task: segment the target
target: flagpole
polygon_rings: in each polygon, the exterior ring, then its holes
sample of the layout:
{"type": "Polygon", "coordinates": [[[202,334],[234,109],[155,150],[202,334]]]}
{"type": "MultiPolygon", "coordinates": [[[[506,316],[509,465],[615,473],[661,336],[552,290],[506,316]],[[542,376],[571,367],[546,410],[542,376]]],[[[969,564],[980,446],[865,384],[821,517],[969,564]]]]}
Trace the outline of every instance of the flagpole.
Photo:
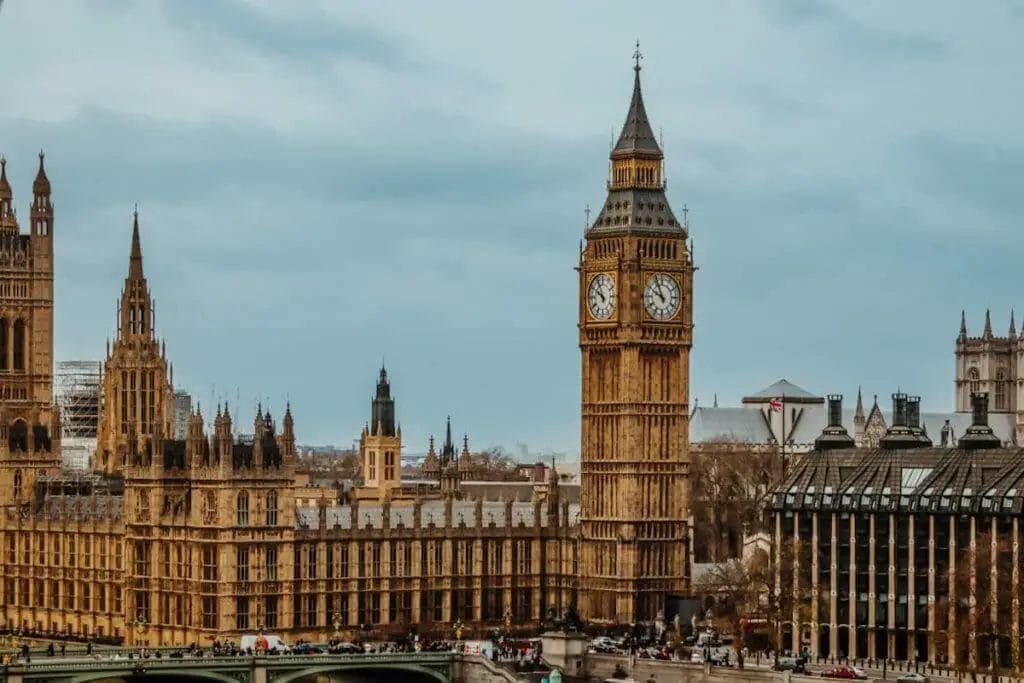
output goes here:
{"type": "Polygon", "coordinates": [[[782,475],[784,480],[786,474],[785,444],[786,442],[786,424],[785,401],[785,392],[782,395],[782,422],[781,445],[780,455],[781,459],[782,475]]]}

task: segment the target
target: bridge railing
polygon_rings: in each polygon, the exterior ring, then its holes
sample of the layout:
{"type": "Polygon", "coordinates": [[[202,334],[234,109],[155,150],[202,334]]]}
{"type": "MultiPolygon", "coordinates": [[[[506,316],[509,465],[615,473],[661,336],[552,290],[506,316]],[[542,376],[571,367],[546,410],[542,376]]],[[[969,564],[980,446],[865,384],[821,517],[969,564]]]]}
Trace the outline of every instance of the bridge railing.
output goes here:
{"type": "Polygon", "coordinates": [[[140,667],[146,669],[219,668],[251,667],[257,665],[271,668],[304,666],[358,664],[390,664],[405,663],[428,664],[444,664],[453,662],[456,656],[453,652],[406,652],[402,653],[284,655],[269,656],[255,655],[206,657],[188,656],[177,658],[164,657],[158,658],[131,658],[95,655],[91,658],[34,659],[30,662],[13,662],[8,668],[11,672],[40,673],[72,673],[82,671],[111,670],[130,672],[140,667]]]}

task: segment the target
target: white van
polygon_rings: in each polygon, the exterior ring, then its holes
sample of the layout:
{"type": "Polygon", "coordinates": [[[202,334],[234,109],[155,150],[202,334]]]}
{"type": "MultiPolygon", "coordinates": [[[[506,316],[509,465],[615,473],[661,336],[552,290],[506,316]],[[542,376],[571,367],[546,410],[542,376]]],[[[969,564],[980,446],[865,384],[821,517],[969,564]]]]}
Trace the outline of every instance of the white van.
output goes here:
{"type": "Polygon", "coordinates": [[[257,639],[262,638],[266,640],[268,650],[272,650],[276,649],[279,653],[289,652],[289,648],[279,636],[265,634],[261,635],[255,634],[253,635],[245,635],[241,636],[239,648],[243,650],[253,649],[255,651],[257,639]]]}

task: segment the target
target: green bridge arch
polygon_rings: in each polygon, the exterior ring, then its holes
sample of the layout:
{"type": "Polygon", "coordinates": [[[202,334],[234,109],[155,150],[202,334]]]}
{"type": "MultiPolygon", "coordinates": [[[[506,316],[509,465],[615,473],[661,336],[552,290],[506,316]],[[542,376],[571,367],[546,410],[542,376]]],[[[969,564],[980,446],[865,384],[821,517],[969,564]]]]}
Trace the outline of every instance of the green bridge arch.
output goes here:
{"type": "Polygon", "coordinates": [[[416,673],[430,678],[438,683],[450,683],[450,676],[437,670],[413,664],[365,663],[342,663],[336,664],[327,664],[312,666],[302,670],[290,672],[273,676],[274,683],[292,683],[306,677],[332,673],[359,672],[373,672],[416,673]]]}
{"type": "MultiPolygon", "coordinates": [[[[142,677],[156,679],[174,677],[178,679],[200,681],[213,681],[219,683],[238,683],[238,679],[225,674],[212,671],[197,670],[191,671],[165,671],[157,670],[145,672],[142,677]]],[[[76,676],[68,676],[62,680],[66,683],[88,683],[112,678],[119,679],[131,679],[138,676],[133,670],[115,669],[104,671],[98,671],[80,674],[76,676]]],[[[32,681],[32,677],[26,677],[26,681],[32,681]]]]}

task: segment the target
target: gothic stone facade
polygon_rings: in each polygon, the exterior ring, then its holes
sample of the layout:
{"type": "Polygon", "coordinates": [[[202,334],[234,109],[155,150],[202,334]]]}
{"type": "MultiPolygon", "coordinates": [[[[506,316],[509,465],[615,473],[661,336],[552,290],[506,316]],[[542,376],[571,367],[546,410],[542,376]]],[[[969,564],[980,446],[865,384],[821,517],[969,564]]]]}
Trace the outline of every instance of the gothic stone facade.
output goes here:
{"type": "Polygon", "coordinates": [[[688,429],[689,357],[692,340],[692,264],[686,228],[676,219],[665,195],[662,151],[653,133],[642,100],[639,62],[635,68],[634,91],[625,124],[612,154],[607,200],[588,230],[579,265],[579,330],[582,355],[581,532],[582,572],[588,578],[580,597],[580,615],[591,620],[628,622],[654,619],[669,597],[687,591],[689,491],[688,429]]]}
{"type": "Polygon", "coordinates": [[[960,413],[970,411],[970,396],[984,391],[992,398],[991,407],[993,413],[1005,413],[1013,415],[1015,444],[1024,444],[1024,328],[1018,336],[1012,311],[1007,336],[997,336],[993,334],[990,313],[986,311],[984,327],[981,336],[969,336],[966,317],[962,314],[960,331],[956,341],[956,378],[955,387],[956,409],[960,413]]]}
{"type": "Polygon", "coordinates": [[[44,158],[41,153],[29,213],[29,230],[23,235],[15,209],[12,190],[7,177],[6,160],[0,157],[0,491],[16,500],[28,500],[38,477],[60,464],[58,417],[52,399],[53,343],[53,211],[50,182],[44,168],[44,158]]]}
{"type": "Polygon", "coordinates": [[[688,590],[688,366],[692,326],[692,266],[684,227],[675,219],[664,195],[662,157],[644,112],[637,69],[633,99],[613,161],[608,201],[589,230],[579,266],[583,401],[583,500],[580,506],[555,478],[529,486],[495,484],[496,496],[471,496],[465,482],[470,460],[457,452],[448,427],[444,446],[428,458],[428,484],[407,485],[400,478],[401,437],[385,371],[381,373],[369,423],[361,436],[364,485],[344,504],[296,505],[294,424],[288,408],[280,425],[260,407],[249,439],[239,438],[226,407],[218,406],[210,434],[199,407],[190,415],[184,440],[171,437],[173,373],[155,326],[155,308],[144,273],[138,213],[133,224],[128,272],[118,307],[118,328],[104,365],[102,415],[93,476],[61,475],[50,383],[52,360],[52,207],[42,166],[36,184],[31,237],[18,236],[5,177],[0,189],[2,291],[3,387],[0,457],[0,628],[114,638],[137,644],[205,643],[263,629],[294,638],[321,640],[336,632],[407,633],[411,626],[448,635],[454,619],[478,627],[534,625],[577,604],[586,618],[624,623],[654,618],[669,597],[688,590]]]}

